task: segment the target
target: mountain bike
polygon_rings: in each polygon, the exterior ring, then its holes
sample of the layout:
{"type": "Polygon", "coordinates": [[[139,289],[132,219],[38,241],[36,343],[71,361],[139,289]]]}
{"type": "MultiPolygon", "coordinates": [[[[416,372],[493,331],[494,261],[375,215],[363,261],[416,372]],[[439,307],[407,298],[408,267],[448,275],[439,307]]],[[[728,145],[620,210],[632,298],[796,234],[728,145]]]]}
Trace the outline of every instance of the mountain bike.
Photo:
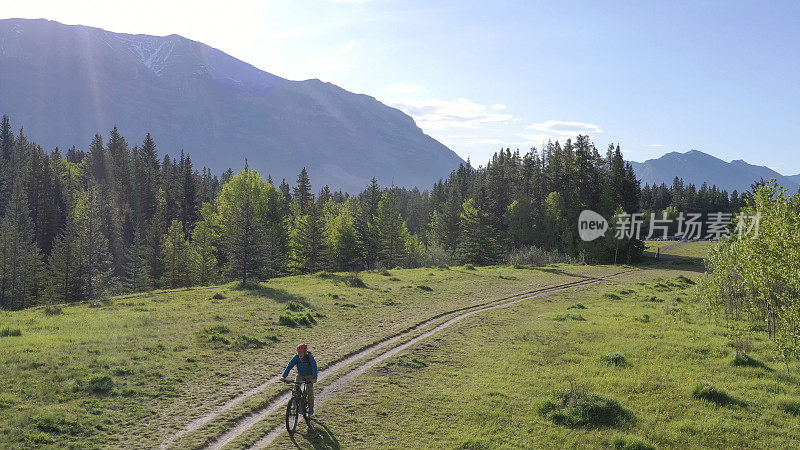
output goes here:
{"type": "Polygon", "coordinates": [[[307,381],[298,382],[294,381],[286,380],[284,382],[288,384],[294,385],[292,391],[292,397],[289,401],[286,408],[286,417],[285,421],[287,430],[291,435],[295,430],[301,413],[307,424],[309,420],[307,402],[306,385],[311,383],[307,381]]]}

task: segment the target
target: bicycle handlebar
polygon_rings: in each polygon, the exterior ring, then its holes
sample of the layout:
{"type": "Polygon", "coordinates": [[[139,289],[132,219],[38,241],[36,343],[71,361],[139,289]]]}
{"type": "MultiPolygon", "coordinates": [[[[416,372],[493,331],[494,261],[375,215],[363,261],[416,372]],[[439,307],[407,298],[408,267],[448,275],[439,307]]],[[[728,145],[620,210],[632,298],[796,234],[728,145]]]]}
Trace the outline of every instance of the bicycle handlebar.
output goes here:
{"type": "Polygon", "coordinates": [[[284,383],[289,384],[301,385],[302,384],[314,384],[311,382],[306,380],[300,381],[302,382],[293,381],[286,379],[288,380],[283,380],[284,383]]]}

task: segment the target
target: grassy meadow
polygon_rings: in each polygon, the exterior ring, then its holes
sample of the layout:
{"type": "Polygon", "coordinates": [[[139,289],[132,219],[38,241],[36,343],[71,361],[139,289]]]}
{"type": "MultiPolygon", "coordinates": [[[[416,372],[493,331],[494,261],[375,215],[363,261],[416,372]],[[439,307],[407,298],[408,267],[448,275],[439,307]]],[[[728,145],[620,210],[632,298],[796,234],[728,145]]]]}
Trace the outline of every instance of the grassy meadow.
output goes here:
{"type": "MultiPolygon", "coordinates": [[[[473,448],[590,447],[594,448],[747,447],[791,448],[800,438],[800,366],[785,367],[772,361],[765,332],[754,333],[748,360],[737,359],[723,323],[711,317],[695,286],[703,273],[702,258],[711,243],[691,243],[674,247],[662,262],[651,261],[615,279],[527,300],[515,305],[470,316],[364,374],[318,408],[313,430],[302,424],[293,439],[284,433],[273,445],[279,448],[473,448]]],[[[321,367],[441,313],[532,290],[630,270],[622,267],[555,264],[541,267],[445,267],[342,274],[323,273],[274,279],[256,286],[226,285],[112,298],[96,302],[0,313],[0,447],[145,447],[152,448],[202,414],[279,374],[300,341],[309,342],[321,367]]],[[[275,385],[241,403],[210,423],[172,443],[173,448],[199,448],[285,388],[275,385]]],[[[277,413],[233,441],[231,448],[247,447],[282,421],[277,413]]],[[[336,376],[323,380],[316,389],[323,390],[336,376]]]]}
{"type": "MultiPolygon", "coordinates": [[[[439,313],[528,290],[618,272],[620,268],[606,266],[554,265],[536,268],[491,267],[474,269],[461,267],[364,272],[358,275],[325,273],[276,279],[243,289],[236,284],[114,298],[90,303],[0,313],[0,331],[9,329],[8,336],[0,335],[0,447],[81,446],[153,447],[193,419],[212,408],[280,373],[300,340],[309,343],[322,366],[439,313]]],[[[244,403],[221,419],[174,445],[178,448],[201,445],[239,417],[283,388],[276,387],[244,403]]]]}

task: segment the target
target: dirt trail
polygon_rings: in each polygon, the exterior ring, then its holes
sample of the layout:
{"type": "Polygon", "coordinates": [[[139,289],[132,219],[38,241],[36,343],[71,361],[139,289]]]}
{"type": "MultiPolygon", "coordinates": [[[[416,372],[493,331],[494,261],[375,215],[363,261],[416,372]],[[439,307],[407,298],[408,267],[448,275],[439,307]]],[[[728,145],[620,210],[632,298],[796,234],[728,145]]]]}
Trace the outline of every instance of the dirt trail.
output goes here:
{"type": "MultiPolygon", "coordinates": [[[[355,378],[376,365],[396,355],[400,352],[465,318],[481,312],[513,305],[526,300],[582,286],[596,284],[636,270],[633,269],[602,277],[590,278],[531,291],[477,305],[474,305],[438,315],[375,345],[368,347],[337,362],[319,373],[318,380],[322,380],[339,370],[357,361],[379,352],[379,350],[389,347],[386,351],[362,363],[355,368],[340,375],[328,385],[323,387],[315,398],[315,404],[320,405],[345,387],[355,378]],[[393,345],[420,329],[440,319],[445,321],[398,345],[393,345]]],[[[224,433],[205,448],[211,449],[220,449],[242,435],[255,425],[270,415],[283,409],[291,393],[287,392],[272,400],[265,406],[240,419],[235,426],[224,433]]],[[[274,441],[284,430],[283,425],[275,427],[266,435],[254,444],[253,448],[264,448],[274,441]]],[[[194,422],[202,420],[207,423],[214,419],[202,417],[194,422]]],[[[274,382],[271,380],[263,385],[274,382]]]]}

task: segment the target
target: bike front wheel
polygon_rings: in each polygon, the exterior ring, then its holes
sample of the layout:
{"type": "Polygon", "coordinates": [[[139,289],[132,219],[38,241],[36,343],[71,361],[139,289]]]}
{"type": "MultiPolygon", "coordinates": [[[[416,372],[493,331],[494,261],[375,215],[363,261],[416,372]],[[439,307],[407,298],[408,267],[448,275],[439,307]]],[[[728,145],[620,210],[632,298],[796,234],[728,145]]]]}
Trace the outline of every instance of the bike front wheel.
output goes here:
{"type": "Polygon", "coordinates": [[[296,398],[291,398],[287,404],[286,413],[286,427],[287,431],[291,434],[295,432],[297,425],[300,412],[300,404],[299,406],[296,398]]]}

